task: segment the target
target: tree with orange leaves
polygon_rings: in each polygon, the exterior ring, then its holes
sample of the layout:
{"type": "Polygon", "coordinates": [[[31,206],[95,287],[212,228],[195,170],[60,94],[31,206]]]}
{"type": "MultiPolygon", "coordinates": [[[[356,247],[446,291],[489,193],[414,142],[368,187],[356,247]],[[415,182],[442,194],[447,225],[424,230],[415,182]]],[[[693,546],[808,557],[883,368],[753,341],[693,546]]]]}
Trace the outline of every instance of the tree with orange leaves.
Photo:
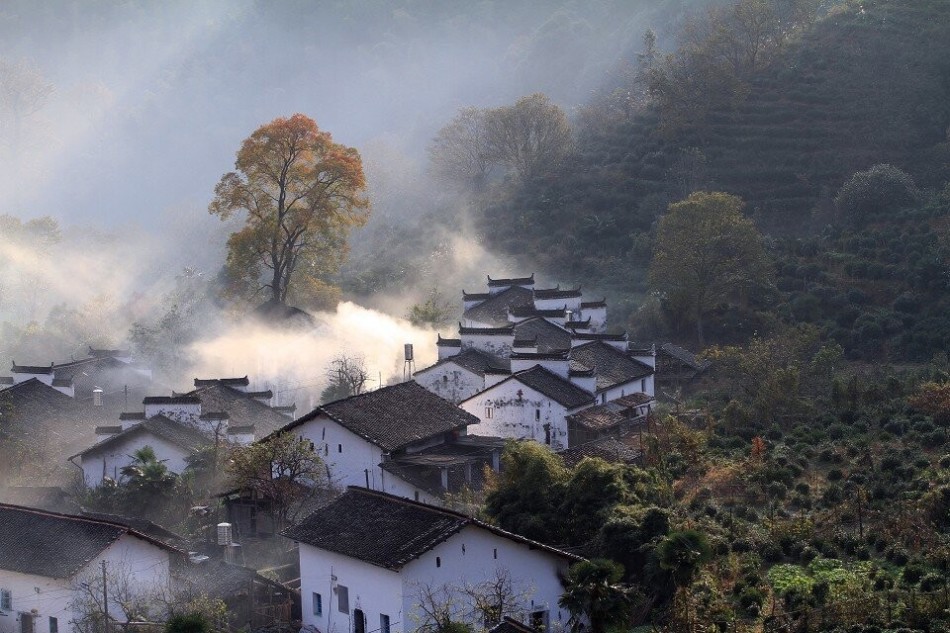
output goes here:
{"type": "Polygon", "coordinates": [[[237,155],[235,170],[223,175],[215,188],[215,197],[209,206],[209,213],[227,219],[238,213],[246,214],[244,227],[229,237],[227,262],[228,290],[233,296],[251,297],[264,290],[269,293],[269,303],[287,304],[288,300],[306,302],[306,295],[315,289],[327,288],[326,277],[337,271],[346,254],[346,239],[350,229],[365,224],[370,204],[365,196],[365,180],[360,156],[356,149],[332,142],[330,133],[319,130],[314,120],[301,113],[287,118],[278,118],[260,127],[244,141],[237,155]]]}

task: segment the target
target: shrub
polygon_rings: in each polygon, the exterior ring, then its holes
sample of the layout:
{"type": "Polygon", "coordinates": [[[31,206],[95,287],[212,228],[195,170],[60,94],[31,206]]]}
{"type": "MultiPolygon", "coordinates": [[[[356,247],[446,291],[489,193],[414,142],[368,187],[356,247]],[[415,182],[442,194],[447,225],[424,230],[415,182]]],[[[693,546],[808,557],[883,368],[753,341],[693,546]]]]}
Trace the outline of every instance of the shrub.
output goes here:
{"type": "Polygon", "coordinates": [[[855,224],[861,224],[882,214],[897,210],[914,202],[919,194],[911,175],[889,164],[878,164],[865,171],[856,172],[842,187],[835,199],[836,207],[843,218],[855,224]]]}

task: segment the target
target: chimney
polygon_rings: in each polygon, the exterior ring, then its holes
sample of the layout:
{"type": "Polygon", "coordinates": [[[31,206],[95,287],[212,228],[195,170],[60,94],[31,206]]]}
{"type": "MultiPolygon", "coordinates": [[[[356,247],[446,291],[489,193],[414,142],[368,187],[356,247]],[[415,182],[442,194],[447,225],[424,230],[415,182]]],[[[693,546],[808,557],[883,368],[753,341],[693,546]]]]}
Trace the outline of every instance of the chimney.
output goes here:
{"type": "Polygon", "coordinates": [[[102,402],[103,390],[97,386],[92,390],[93,398],[93,405],[97,407],[101,407],[103,403],[102,402]]]}

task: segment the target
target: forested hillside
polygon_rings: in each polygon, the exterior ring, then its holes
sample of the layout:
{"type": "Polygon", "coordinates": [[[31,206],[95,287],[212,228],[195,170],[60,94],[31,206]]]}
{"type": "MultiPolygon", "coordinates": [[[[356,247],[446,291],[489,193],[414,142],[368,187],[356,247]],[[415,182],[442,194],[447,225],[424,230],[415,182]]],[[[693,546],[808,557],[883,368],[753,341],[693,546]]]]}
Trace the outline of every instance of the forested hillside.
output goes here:
{"type": "MultiPolygon", "coordinates": [[[[855,357],[927,359],[935,346],[950,344],[943,318],[949,269],[945,186],[950,176],[950,40],[944,36],[950,21],[950,4],[936,0],[910,3],[883,1],[838,5],[814,19],[776,21],[776,35],[763,39],[756,58],[727,58],[722,31],[738,40],[749,33],[727,13],[700,14],[681,31],[681,47],[667,58],[646,42],[629,70],[571,119],[577,139],[574,153],[557,168],[529,180],[508,178],[476,204],[477,227],[487,244],[535,265],[554,278],[605,290],[622,310],[646,305],[627,324],[642,338],[669,336],[689,341],[691,334],[645,297],[656,222],[670,204],[697,190],[723,191],[739,196],[767,242],[776,273],[774,286],[761,288],[742,309],[724,302],[718,311],[719,340],[747,336],[787,320],[815,322],[855,357]],[[883,200],[886,208],[855,217],[839,210],[834,198],[854,173],[884,162],[910,174],[916,191],[908,200],[883,200]]],[[[714,341],[717,321],[710,322],[714,341]]]]}

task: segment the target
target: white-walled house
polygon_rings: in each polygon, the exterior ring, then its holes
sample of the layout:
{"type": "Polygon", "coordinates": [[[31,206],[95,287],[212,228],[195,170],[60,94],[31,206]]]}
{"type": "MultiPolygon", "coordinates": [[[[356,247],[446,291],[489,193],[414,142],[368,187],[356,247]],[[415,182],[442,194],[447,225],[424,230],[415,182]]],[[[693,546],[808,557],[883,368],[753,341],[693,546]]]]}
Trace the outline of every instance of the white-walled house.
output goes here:
{"type": "MultiPolygon", "coordinates": [[[[123,525],[88,518],[63,515],[30,508],[0,504],[0,633],[71,633],[82,612],[76,608],[85,590],[81,586],[101,587],[104,561],[107,585],[113,589],[120,583],[133,593],[145,596],[160,593],[167,598],[172,590],[172,570],[184,554],[165,543],[123,525]]],[[[119,605],[110,599],[109,607],[110,617],[118,622],[126,618],[119,605]]]]}
{"type": "Polygon", "coordinates": [[[510,583],[511,604],[508,612],[494,615],[536,624],[538,631],[563,630],[570,615],[557,604],[564,590],[559,579],[579,557],[504,531],[462,514],[365,489],[350,488],[340,498],[283,533],[299,543],[303,623],[325,633],[400,633],[416,630],[426,622],[419,604],[426,592],[453,602],[455,619],[480,627],[496,624],[480,613],[461,589],[484,587],[501,579],[510,583]]]}
{"type": "Polygon", "coordinates": [[[107,478],[118,481],[123,468],[131,464],[134,452],[148,445],[153,449],[159,461],[163,461],[171,473],[180,474],[189,466],[188,459],[213,444],[213,439],[190,425],[159,415],[146,419],[143,414],[122,414],[122,426],[96,428],[97,437],[101,440],[92,446],[70,457],[69,460],[81,468],[85,486],[97,487],[107,478]]]}
{"type": "Polygon", "coordinates": [[[506,378],[511,373],[510,362],[505,359],[474,348],[469,348],[453,356],[446,357],[430,367],[417,371],[414,375],[415,381],[431,392],[455,404],[465,400],[488,387],[506,378]]]}
{"type": "Polygon", "coordinates": [[[480,486],[483,466],[488,465],[497,470],[503,443],[499,438],[468,437],[467,426],[478,423],[478,419],[432,393],[413,381],[409,381],[322,405],[279,430],[275,434],[292,433],[309,442],[326,464],[332,484],[343,486],[358,486],[431,503],[440,503],[442,494],[480,486]]]}
{"type": "MultiPolygon", "coordinates": [[[[540,364],[516,372],[509,377],[460,403],[461,408],[479,418],[479,423],[468,428],[471,433],[517,439],[529,439],[546,445],[557,451],[569,447],[567,416],[594,405],[594,394],[540,364]]],[[[566,359],[552,359],[552,365],[556,362],[567,366],[566,359]]]]}

